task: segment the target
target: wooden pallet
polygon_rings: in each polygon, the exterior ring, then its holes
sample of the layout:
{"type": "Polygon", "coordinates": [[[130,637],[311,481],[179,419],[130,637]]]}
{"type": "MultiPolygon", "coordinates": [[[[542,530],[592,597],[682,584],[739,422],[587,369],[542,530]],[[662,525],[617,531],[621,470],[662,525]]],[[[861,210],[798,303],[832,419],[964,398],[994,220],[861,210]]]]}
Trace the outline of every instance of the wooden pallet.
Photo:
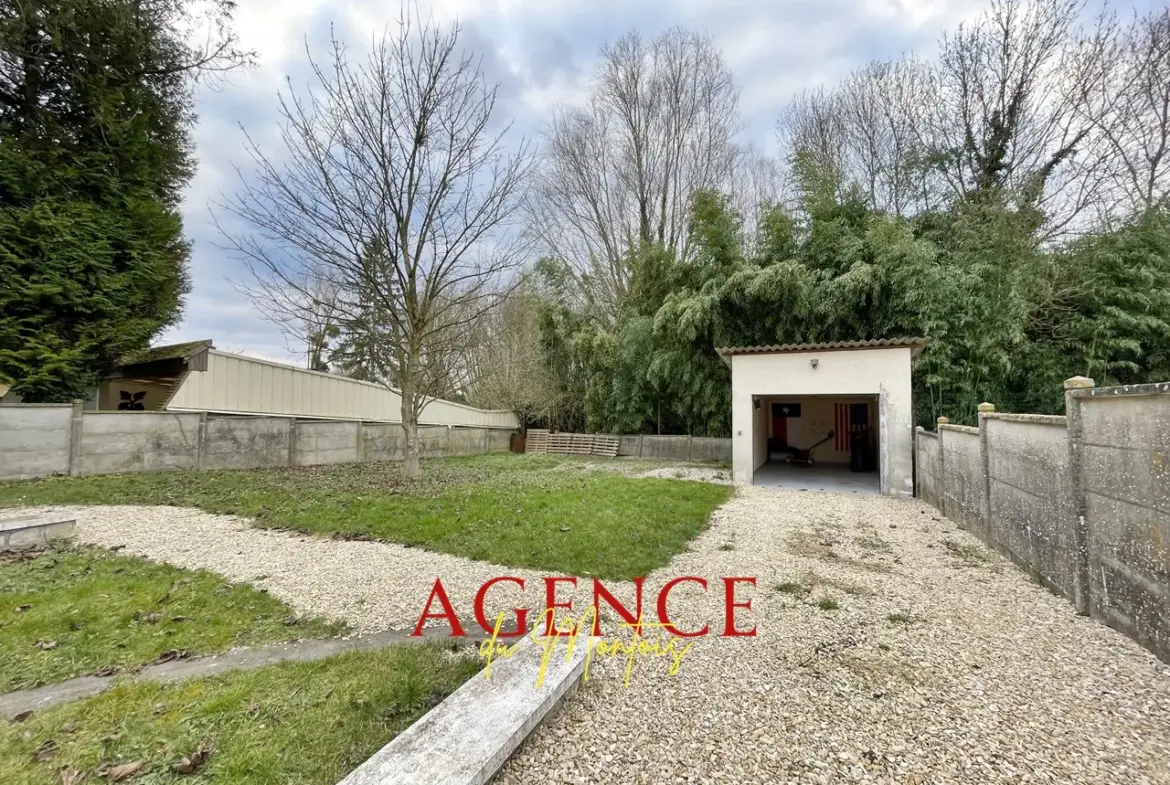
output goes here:
{"type": "Polygon", "coordinates": [[[620,443],[620,438],[614,435],[600,434],[556,433],[540,430],[529,430],[526,444],[526,452],[562,455],[616,457],[620,443]]]}
{"type": "Polygon", "coordinates": [[[593,455],[605,457],[616,457],[620,446],[620,437],[615,435],[599,434],[594,436],[594,441],[592,451],[593,455]]]}
{"type": "Polygon", "coordinates": [[[548,447],[549,431],[542,429],[529,429],[526,436],[525,449],[525,453],[548,453],[548,447]]]}

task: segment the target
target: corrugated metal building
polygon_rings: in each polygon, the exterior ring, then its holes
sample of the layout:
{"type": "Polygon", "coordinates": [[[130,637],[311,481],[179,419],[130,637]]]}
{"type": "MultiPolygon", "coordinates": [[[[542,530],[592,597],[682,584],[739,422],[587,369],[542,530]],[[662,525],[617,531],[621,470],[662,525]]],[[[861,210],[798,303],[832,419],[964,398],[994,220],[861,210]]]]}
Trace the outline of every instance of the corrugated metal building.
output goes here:
{"type": "MultiPolygon", "coordinates": [[[[102,384],[98,398],[99,410],[131,409],[209,412],[223,414],[287,416],[301,418],[400,422],[401,397],[398,392],[377,384],[314,371],[252,357],[215,350],[209,340],[152,349],[122,366],[102,384]]],[[[485,410],[435,398],[426,404],[419,421],[423,424],[518,428],[518,421],[513,411],[485,410]]]]}

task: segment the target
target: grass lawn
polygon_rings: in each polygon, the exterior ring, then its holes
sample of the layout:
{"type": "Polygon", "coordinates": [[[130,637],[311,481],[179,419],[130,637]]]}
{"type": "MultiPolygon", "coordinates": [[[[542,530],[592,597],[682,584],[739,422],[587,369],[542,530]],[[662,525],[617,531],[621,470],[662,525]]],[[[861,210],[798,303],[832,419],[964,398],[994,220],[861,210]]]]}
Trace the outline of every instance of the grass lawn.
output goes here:
{"type": "Polygon", "coordinates": [[[208,572],[185,570],[99,549],[59,546],[35,554],[0,556],[0,693],[96,672],[132,668],[150,663],[165,652],[185,652],[196,655],[219,652],[240,645],[257,645],[310,637],[331,637],[343,631],[343,625],[316,619],[297,618],[290,607],[274,597],[243,584],[231,584],[208,572]]]}
{"type": "Polygon", "coordinates": [[[406,481],[396,463],[356,464],[291,469],[133,474],[0,483],[0,507],[54,503],[104,504],[165,504],[196,507],[212,512],[239,514],[255,518],[258,525],[346,537],[386,540],[503,564],[568,574],[627,580],[662,566],[704,527],[712,511],[732,495],[728,486],[668,479],[638,479],[596,468],[594,462],[548,456],[496,455],[426,461],[419,482],[406,481]]]}
{"type": "Polygon", "coordinates": [[[0,728],[0,782],[9,785],[59,785],[73,772],[85,773],[85,783],[115,781],[114,766],[142,763],[138,776],[125,780],[143,784],[214,782],[218,785],[332,785],[480,670],[482,663],[472,652],[456,654],[435,644],[397,646],[374,652],[355,652],[311,663],[286,663],[172,684],[123,682],[99,696],[37,713],[23,723],[4,723],[0,728]],[[195,753],[202,747],[210,752],[195,773],[183,774],[173,768],[195,753]]]}

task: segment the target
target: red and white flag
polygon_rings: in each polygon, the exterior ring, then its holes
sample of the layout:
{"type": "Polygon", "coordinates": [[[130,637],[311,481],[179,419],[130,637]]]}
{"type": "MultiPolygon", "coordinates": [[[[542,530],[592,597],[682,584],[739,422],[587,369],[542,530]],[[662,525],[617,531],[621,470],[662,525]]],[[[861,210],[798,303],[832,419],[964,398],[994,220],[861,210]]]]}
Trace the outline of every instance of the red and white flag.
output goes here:
{"type": "Polygon", "coordinates": [[[838,452],[848,452],[850,449],[850,405],[847,403],[837,403],[835,406],[835,447],[838,452]]]}

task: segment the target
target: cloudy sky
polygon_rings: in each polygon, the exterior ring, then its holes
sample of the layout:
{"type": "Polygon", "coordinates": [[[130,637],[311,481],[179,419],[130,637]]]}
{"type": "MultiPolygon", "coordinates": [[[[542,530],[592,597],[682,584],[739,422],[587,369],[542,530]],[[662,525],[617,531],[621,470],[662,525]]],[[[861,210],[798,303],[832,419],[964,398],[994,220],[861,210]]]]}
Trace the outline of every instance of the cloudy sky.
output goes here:
{"type": "MultiPolygon", "coordinates": [[[[485,72],[500,83],[499,114],[514,121],[516,133],[538,136],[553,105],[580,100],[600,46],[635,28],[650,37],[675,24],[711,34],[718,42],[740,86],[746,140],[769,152],[775,152],[774,125],[784,103],[803,87],[835,82],[860,64],[910,51],[932,54],[939,34],[981,10],[981,0],[432,0],[418,0],[419,11],[442,22],[459,20],[467,43],[483,56],[485,72]]],[[[297,347],[290,347],[276,328],[262,320],[232,282],[247,282],[247,273],[221,249],[210,219],[213,199],[236,190],[237,168],[248,169],[241,124],[263,141],[276,128],[277,93],[287,77],[304,84],[306,40],[312,47],[327,39],[331,28],[344,40],[359,48],[399,16],[396,0],[239,0],[235,23],[244,47],[258,52],[259,66],[233,76],[218,89],[199,92],[196,138],[199,170],[189,189],[184,209],[185,228],[194,245],[192,264],[193,285],[181,324],[160,336],[159,342],[211,338],[218,348],[282,360],[296,359],[297,347]]],[[[1140,8],[1157,0],[1139,0],[1140,8]]]]}

